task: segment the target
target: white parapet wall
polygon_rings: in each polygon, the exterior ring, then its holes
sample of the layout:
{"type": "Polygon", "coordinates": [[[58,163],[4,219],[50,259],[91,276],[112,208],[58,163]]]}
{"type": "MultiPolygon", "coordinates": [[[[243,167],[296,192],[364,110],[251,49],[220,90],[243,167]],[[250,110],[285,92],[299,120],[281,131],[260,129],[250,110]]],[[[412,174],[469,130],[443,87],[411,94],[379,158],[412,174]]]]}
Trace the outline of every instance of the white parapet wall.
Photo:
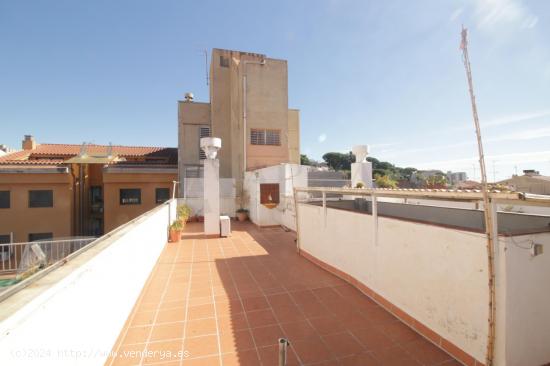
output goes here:
{"type": "Polygon", "coordinates": [[[175,217],[176,201],[172,200],[133,220],[98,240],[94,247],[77,257],[66,265],[55,270],[36,282],[39,287],[42,281],[51,286],[0,323],[0,365],[103,365],[107,358],[167,240],[167,227],[175,217]],[[79,263],[77,267],[52,285],[50,278],[57,275],[74,262],[79,263]]]}
{"type": "MultiPolygon", "coordinates": [[[[413,328],[450,352],[455,349],[461,350],[469,361],[485,362],[488,328],[488,288],[486,236],[479,233],[385,217],[374,219],[372,215],[345,210],[300,203],[298,207],[298,233],[300,250],[309,256],[349,276],[356,285],[376,299],[410,324],[412,319],[413,328]]],[[[550,317],[547,312],[550,307],[550,256],[546,253],[533,257],[529,248],[534,243],[542,244],[546,250],[550,245],[550,232],[516,237],[499,237],[497,256],[497,332],[494,364],[500,366],[535,366],[550,363],[550,317]]]]}

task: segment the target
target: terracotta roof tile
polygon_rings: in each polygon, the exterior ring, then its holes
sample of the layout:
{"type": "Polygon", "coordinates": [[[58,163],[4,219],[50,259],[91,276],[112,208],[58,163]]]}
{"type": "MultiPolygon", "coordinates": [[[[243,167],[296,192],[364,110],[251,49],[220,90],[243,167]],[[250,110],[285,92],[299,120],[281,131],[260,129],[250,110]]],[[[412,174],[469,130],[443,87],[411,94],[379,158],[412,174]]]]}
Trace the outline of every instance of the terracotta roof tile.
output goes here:
{"type": "MultiPolygon", "coordinates": [[[[80,154],[82,146],[74,144],[39,144],[34,150],[23,150],[7,154],[0,158],[0,165],[56,165],[63,164],[65,160],[80,154]]],[[[177,164],[177,148],[156,147],[134,146],[112,146],[112,154],[118,156],[131,159],[138,158],[146,159],[141,161],[142,164],[157,164],[161,162],[165,164],[177,164]],[[148,162],[148,158],[154,159],[148,162]]],[[[110,146],[92,144],[86,146],[88,155],[106,155],[110,146]]]]}

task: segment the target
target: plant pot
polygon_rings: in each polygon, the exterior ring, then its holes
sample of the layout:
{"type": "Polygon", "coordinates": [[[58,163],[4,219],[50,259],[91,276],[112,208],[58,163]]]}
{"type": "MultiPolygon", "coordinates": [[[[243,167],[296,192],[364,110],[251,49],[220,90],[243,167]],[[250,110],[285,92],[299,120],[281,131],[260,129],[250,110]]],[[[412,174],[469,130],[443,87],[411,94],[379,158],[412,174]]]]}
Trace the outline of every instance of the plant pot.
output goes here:
{"type": "Polygon", "coordinates": [[[246,221],[248,218],[248,213],[246,212],[238,212],[236,213],[238,221],[241,222],[246,221]]]}
{"type": "Polygon", "coordinates": [[[174,243],[179,241],[180,240],[182,231],[180,230],[178,230],[170,229],[169,236],[169,241],[174,243]]]}

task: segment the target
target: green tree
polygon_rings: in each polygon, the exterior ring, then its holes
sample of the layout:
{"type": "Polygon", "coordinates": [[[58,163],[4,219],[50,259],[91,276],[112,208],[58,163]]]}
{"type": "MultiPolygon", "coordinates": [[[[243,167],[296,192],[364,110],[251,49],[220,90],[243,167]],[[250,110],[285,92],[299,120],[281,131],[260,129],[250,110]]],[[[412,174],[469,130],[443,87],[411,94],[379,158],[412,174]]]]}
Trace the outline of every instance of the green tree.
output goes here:
{"type": "Polygon", "coordinates": [[[381,188],[393,188],[393,189],[397,188],[397,181],[394,180],[387,175],[376,175],[375,177],[375,181],[376,187],[381,188]]]}
{"type": "Polygon", "coordinates": [[[353,156],[351,152],[347,154],[336,152],[330,152],[323,155],[323,159],[327,164],[331,168],[337,171],[344,170],[351,170],[351,164],[354,160],[353,156]]]}
{"type": "Polygon", "coordinates": [[[303,165],[311,165],[311,162],[307,155],[303,154],[301,154],[300,157],[300,164],[303,165]]]}

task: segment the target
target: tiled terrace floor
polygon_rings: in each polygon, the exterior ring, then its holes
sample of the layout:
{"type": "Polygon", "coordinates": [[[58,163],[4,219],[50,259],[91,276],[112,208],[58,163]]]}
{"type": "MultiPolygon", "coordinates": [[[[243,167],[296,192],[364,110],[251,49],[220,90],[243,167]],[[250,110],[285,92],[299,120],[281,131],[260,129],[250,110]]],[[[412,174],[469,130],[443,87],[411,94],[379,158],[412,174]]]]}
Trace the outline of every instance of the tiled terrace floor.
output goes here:
{"type": "Polygon", "coordinates": [[[278,228],[258,229],[254,225],[234,223],[231,238],[207,239],[201,236],[202,224],[189,224],[181,242],[167,244],[124,327],[113,350],[118,354],[107,361],[107,365],[225,365],[277,365],[278,349],[277,342],[279,337],[286,337],[291,341],[287,365],[460,365],[455,360],[422,338],[378,305],[349,285],[298,255],[295,249],[295,235],[278,228]]]}

